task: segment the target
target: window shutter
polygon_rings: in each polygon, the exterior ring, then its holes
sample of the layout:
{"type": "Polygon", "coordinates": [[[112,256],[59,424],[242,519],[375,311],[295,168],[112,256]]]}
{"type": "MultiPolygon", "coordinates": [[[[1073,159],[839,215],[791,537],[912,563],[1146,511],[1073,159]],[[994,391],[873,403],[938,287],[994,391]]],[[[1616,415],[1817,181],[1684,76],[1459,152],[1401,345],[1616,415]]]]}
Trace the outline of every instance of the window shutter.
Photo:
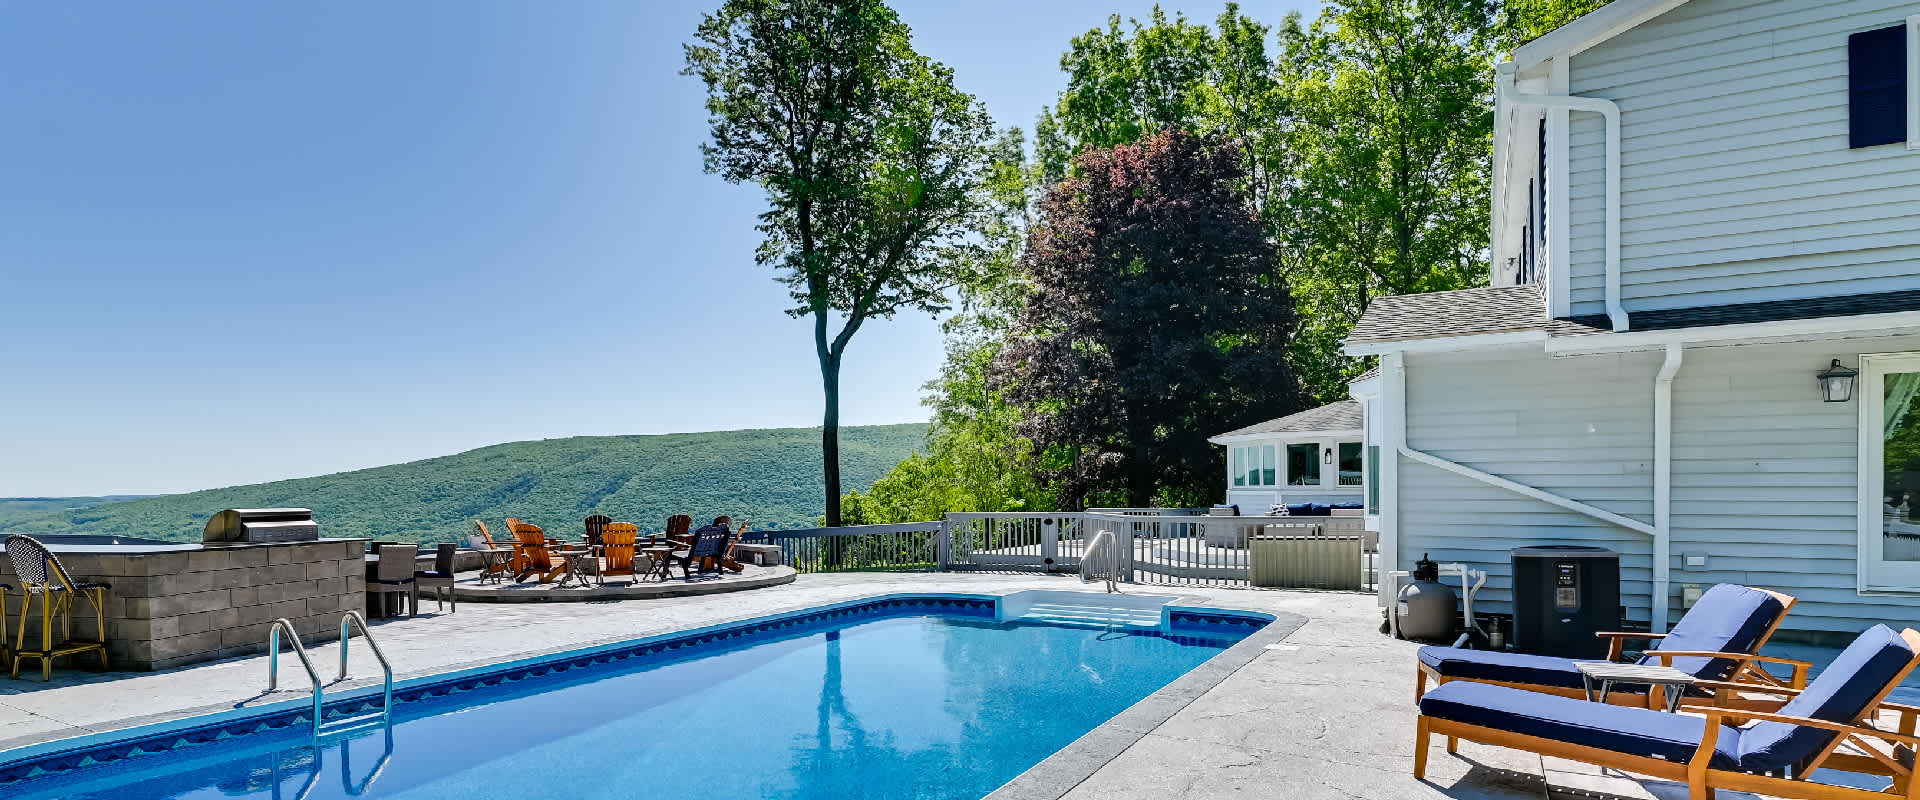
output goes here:
{"type": "Polygon", "coordinates": [[[1850,149],[1906,142],[1906,34],[1904,24],[1852,34],[1849,39],[1850,149]]]}

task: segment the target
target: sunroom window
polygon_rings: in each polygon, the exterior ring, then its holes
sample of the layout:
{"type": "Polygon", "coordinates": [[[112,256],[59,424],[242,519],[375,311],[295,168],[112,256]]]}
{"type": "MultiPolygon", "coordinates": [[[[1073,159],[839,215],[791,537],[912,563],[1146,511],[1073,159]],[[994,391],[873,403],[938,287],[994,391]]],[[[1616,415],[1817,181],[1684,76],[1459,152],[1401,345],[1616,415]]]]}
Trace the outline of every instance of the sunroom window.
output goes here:
{"type": "Polygon", "coordinates": [[[1358,442],[1340,442],[1338,446],[1338,484],[1342,486],[1358,486],[1363,485],[1364,474],[1363,470],[1362,445],[1358,442]]]}
{"type": "Polygon", "coordinates": [[[1289,485],[1300,486],[1317,485],[1321,484],[1320,471],[1320,447],[1317,443],[1287,444],[1287,476],[1289,485]]]}

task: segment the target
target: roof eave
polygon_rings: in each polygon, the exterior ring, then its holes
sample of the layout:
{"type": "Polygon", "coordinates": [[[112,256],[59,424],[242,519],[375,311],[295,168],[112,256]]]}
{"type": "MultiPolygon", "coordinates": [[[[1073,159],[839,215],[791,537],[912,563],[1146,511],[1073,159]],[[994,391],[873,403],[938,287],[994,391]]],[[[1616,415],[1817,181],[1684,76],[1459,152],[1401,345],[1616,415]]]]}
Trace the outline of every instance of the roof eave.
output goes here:
{"type": "Polygon", "coordinates": [[[1317,441],[1329,439],[1359,439],[1364,437],[1364,430],[1357,428],[1351,429],[1340,429],[1301,431],[1287,431],[1234,434],[1226,434],[1209,438],[1209,443],[1220,445],[1227,445],[1250,441],[1267,440],[1308,441],[1317,441]]]}
{"type": "Polygon", "coordinates": [[[1688,0],[1615,0],[1514,50],[1511,59],[1515,71],[1526,72],[1552,59],[1571,57],[1683,4],[1688,0]]]}

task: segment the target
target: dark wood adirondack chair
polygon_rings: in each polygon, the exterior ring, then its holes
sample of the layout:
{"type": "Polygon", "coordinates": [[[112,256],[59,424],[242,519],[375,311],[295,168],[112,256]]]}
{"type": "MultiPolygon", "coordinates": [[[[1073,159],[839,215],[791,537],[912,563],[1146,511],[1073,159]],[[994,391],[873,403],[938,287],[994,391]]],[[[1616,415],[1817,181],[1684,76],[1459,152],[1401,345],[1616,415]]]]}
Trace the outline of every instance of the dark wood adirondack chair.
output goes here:
{"type": "Polygon", "coordinates": [[[601,544],[601,536],[605,527],[614,521],[609,517],[602,514],[589,515],[584,520],[585,543],[590,546],[597,546],[601,544]]]}

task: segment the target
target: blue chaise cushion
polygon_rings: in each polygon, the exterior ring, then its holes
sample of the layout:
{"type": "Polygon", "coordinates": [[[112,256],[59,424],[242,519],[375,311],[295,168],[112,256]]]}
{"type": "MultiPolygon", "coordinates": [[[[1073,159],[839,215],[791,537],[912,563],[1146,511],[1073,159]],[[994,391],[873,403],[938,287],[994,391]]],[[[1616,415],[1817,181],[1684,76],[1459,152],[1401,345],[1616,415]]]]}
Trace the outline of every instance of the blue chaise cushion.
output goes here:
{"type": "MultiPolygon", "coordinates": [[[[1899,634],[1881,624],[1863,633],[1816,677],[1805,690],[1778,709],[1780,714],[1847,723],[1853,722],[1904,671],[1915,652],[1899,634]]],[[[1776,722],[1759,722],[1748,728],[1741,740],[1740,765],[1747,770],[1764,771],[1793,766],[1826,746],[1837,733],[1830,731],[1776,722]]]]}
{"type": "MultiPolygon", "coordinates": [[[[1750,653],[1754,651],[1761,637],[1786,610],[1782,601],[1766,592],[1734,584],[1719,584],[1708,590],[1656,646],[1655,650],[1750,653]]],[[[1732,660],[1680,657],[1673,660],[1673,667],[1701,678],[1713,680],[1729,680],[1738,663],[1732,660]]],[[[1651,655],[1641,658],[1641,663],[1660,663],[1651,655]]]]}
{"type": "MultiPolygon", "coordinates": [[[[1703,717],[1604,704],[1482,683],[1449,682],[1425,694],[1420,701],[1420,713],[1430,717],[1636,756],[1649,756],[1682,763],[1689,761],[1697,750],[1706,724],[1703,717]]],[[[1738,729],[1722,726],[1716,744],[1712,765],[1725,769],[1736,768],[1743,735],[1738,729]]]]}
{"type": "Polygon", "coordinates": [[[1420,662],[1449,680],[1458,679],[1551,686],[1572,689],[1582,689],[1582,677],[1570,658],[1437,646],[1422,646],[1417,653],[1420,662]]]}

